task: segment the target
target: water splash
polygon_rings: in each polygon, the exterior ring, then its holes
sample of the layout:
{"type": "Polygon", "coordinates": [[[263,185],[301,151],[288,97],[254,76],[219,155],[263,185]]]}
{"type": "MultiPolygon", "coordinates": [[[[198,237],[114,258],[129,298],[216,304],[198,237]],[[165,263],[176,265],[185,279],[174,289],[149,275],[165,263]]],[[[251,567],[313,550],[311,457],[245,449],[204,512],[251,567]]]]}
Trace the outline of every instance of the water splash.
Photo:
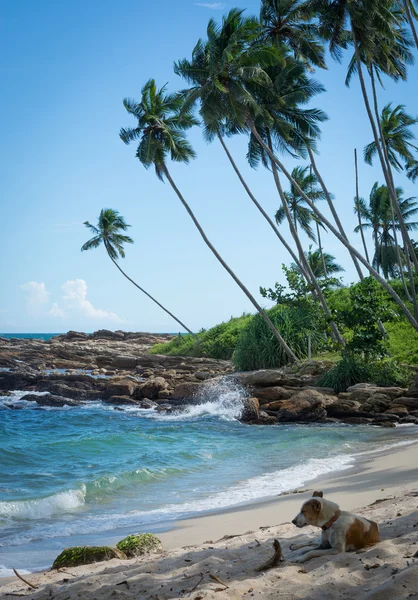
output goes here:
{"type": "Polygon", "coordinates": [[[0,520],[4,519],[9,520],[35,520],[43,518],[47,518],[55,514],[65,513],[70,512],[84,505],[86,493],[86,486],[82,484],[81,489],[75,489],[62,492],[43,498],[31,500],[21,500],[0,502],[0,520]]]}
{"type": "Polygon", "coordinates": [[[244,407],[244,399],[248,396],[248,392],[231,378],[224,377],[224,378],[206,382],[196,399],[195,403],[191,405],[187,405],[182,411],[160,417],[160,419],[178,421],[196,419],[208,416],[221,418],[227,420],[236,420],[240,418],[244,407]]]}

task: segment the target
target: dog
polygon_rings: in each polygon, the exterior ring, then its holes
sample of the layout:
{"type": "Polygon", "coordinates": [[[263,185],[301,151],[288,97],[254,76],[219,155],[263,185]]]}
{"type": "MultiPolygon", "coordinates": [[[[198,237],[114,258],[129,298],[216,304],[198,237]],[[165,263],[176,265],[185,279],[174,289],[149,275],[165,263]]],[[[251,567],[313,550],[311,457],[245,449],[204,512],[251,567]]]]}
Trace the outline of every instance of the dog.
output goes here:
{"type": "Polygon", "coordinates": [[[297,550],[309,546],[315,546],[314,550],[306,550],[301,555],[294,559],[294,562],[303,563],[317,557],[328,555],[333,555],[348,551],[358,550],[375,544],[380,541],[378,525],[373,521],[345,511],[341,511],[338,504],[323,498],[323,492],[314,492],[311,498],[304,502],[299,513],[291,522],[300,529],[308,525],[320,527],[322,532],[319,546],[314,543],[308,543],[291,546],[291,550],[297,550]]]}

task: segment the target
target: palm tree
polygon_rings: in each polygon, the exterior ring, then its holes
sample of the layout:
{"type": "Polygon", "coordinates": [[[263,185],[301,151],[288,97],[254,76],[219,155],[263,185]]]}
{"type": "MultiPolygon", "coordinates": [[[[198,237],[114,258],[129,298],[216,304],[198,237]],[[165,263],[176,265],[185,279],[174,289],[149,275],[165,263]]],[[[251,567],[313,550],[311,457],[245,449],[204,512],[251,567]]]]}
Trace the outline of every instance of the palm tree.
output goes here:
{"type": "Polygon", "coordinates": [[[314,66],[326,69],[323,45],[319,38],[317,25],[313,20],[313,14],[308,8],[305,1],[297,0],[262,0],[260,14],[260,20],[262,27],[262,39],[267,42],[279,46],[284,45],[292,51],[295,58],[305,63],[311,71],[314,66]]]}
{"type": "MultiPolygon", "coordinates": [[[[309,246],[309,250],[305,254],[313,272],[319,280],[328,279],[328,277],[339,273],[345,271],[343,267],[335,262],[335,257],[325,252],[320,252],[319,248],[312,251],[312,246],[309,246]],[[324,261],[325,263],[325,270],[324,267],[324,261]]],[[[291,264],[292,268],[299,270],[296,264],[291,264]]]]}
{"type": "Polygon", "coordinates": [[[167,158],[187,164],[196,155],[185,136],[185,131],[199,122],[193,117],[190,109],[184,106],[184,100],[179,94],[167,94],[165,86],[157,90],[155,80],[151,79],[143,86],[141,99],[139,103],[133,100],[125,99],[124,106],[129,113],[137,119],[137,127],[121,129],[120,134],[121,139],[127,144],[139,140],[136,156],[147,169],[153,164],[157,175],[162,180],[167,180],[190,216],[204,241],[218,260],[246,295],[269,326],[273,334],[280,343],[290,362],[296,361],[296,356],[286,343],[268,316],[249,291],[224,260],[209,240],[199,222],[174,181],[167,167],[167,158]]]}
{"type": "MultiPolygon", "coordinates": [[[[284,193],[292,218],[296,231],[299,226],[310,239],[316,242],[315,236],[310,222],[314,221],[319,225],[313,212],[307,207],[303,198],[298,192],[292,183],[290,191],[285,191],[284,193]]],[[[309,166],[304,167],[298,166],[292,170],[292,178],[298,182],[300,188],[314,201],[321,200],[325,198],[324,192],[316,187],[317,181],[316,176],[309,172],[309,166]]],[[[286,215],[283,207],[280,207],[275,214],[275,218],[278,224],[282,223],[286,215]]]]}
{"type": "MultiPolygon", "coordinates": [[[[415,140],[415,136],[410,127],[418,123],[418,119],[414,118],[406,112],[404,105],[398,105],[392,109],[392,103],[388,103],[382,110],[380,117],[380,127],[386,146],[390,164],[398,171],[402,169],[414,160],[412,151],[418,149],[410,140],[415,140]]],[[[373,141],[364,148],[364,158],[366,163],[371,165],[377,153],[376,141],[373,141]]]]}
{"type": "Polygon", "coordinates": [[[182,322],[173,314],[145,290],[129,277],[122,269],[118,263],[118,258],[125,258],[124,244],[128,243],[130,244],[134,243],[133,239],[121,232],[125,231],[130,227],[118,212],[112,209],[102,209],[99,216],[97,226],[92,225],[87,221],[83,224],[94,233],[94,237],[89,240],[82,246],[81,250],[85,251],[97,248],[103,243],[109,257],[118,269],[127,279],[178,323],[197,340],[199,338],[182,322]]]}
{"type": "Polygon", "coordinates": [[[418,14],[417,10],[415,6],[417,0],[404,0],[402,2],[406,16],[408,22],[415,42],[416,47],[418,48],[418,37],[414,21],[418,19],[418,14]]]}
{"type": "MultiPolygon", "coordinates": [[[[402,250],[398,254],[394,232],[399,229],[399,223],[393,221],[390,200],[387,186],[380,185],[376,182],[371,191],[367,205],[362,198],[360,205],[361,226],[365,229],[371,229],[373,237],[375,249],[373,260],[373,264],[378,271],[382,270],[385,278],[395,278],[403,271],[405,260],[405,254],[402,250]]],[[[418,222],[412,222],[409,220],[418,213],[418,204],[413,197],[404,199],[402,188],[396,188],[398,200],[408,231],[412,231],[418,229],[418,222]]],[[[360,230],[358,225],[356,231],[360,230]]]]}

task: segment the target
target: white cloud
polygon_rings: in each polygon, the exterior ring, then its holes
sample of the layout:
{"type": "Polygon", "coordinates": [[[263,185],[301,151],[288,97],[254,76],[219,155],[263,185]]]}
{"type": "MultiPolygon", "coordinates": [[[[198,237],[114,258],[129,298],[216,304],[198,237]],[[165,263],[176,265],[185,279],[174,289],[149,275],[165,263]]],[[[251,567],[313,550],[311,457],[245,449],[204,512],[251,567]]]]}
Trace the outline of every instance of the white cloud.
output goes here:
{"type": "Polygon", "coordinates": [[[27,309],[29,314],[34,315],[42,314],[45,310],[49,300],[50,293],[46,289],[45,284],[42,282],[31,281],[21,285],[21,289],[25,291],[26,295],[27,309]]]}
{"type": "MultiPolygon", "coordinates": [[[[122,322],[122,319],[115,313],[94,307],[92,303],[87,298],[87,285],[85,281],[80,279],[66,281],[61,287],[64,292],[63,300],[66,306],[89,318],[105,320],[117,322],[122,322]]],[[[58,306],[57,304],[57,310],[61,310],[58,306]]]]}
{"type": "Polygon", "coordinates": [[[198,6],[214,10],[219,10],[223,9],[225,5],[221,2],[206,3],[204,2],[201,3],[196,1],[195,6],[198,6]]]}
{"type": "Polygon", "coordinates": [[[65,312],[62,308],[59,307],[58,303],[53,303],[53,304],[49,311],[49,315],[53,316],[54,317],[63,318],[67,316],[65,312]]]}

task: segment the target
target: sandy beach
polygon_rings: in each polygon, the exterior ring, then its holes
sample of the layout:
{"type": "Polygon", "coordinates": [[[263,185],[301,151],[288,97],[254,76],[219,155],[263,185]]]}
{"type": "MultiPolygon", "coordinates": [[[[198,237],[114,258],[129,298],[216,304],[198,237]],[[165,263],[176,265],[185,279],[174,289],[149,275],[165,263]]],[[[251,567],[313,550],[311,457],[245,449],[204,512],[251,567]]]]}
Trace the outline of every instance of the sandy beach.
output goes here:
{"type": "Polygon", "coordinates": [[[25,577],[38,589],[32,589],[16,578],[0,580],[1,598],[10,600],[18,596],[35,599],[52,598],[56,600],[135,598],[154,600],[173,600],[183,598],[202,599],[281,598],[288,600],[307,598],[314,600],[340,598],[388,600],[418,597],[418,444],[411,444],[383,454],[365,456],[353,469],[311,482],[304,492],[280,496],[275,500],[207,516],[180,521],[174,529],[159,535],[163,542],[164,553],[152,557],[122,561],[116,560],[57,571],[30,574],[25,577]],[[344,509],[362,514],[380,523],[381,543],[368,550],[315,559],[303,565],[292,563],[291,543],[319,536],[319,530],[311,528],[298,530],[290,522],[313,489],[322,489],[326,497],[338,503],[344,509]],[[255,570],[273,554],[272,541],[277,538],[281,543],[285,560],[277,567],[262,573],[255,570]]]}

